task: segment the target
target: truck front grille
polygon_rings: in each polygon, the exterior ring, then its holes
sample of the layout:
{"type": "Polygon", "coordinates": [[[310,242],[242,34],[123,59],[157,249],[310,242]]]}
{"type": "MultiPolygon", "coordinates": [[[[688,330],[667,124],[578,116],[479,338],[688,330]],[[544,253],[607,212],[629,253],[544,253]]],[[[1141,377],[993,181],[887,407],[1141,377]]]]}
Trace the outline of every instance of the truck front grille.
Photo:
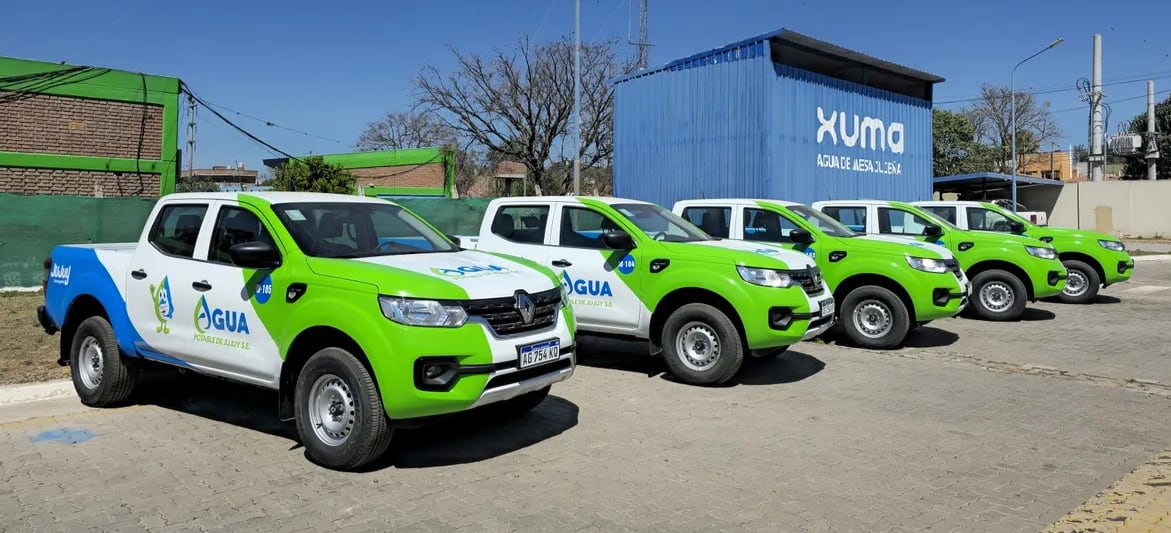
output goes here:
{"type": "Polygon", "coordinates": [[[957,260],[953,258],[954,259],[945,259],[943,262],[954,275],[958,278],[962,278],[961,269],[957,260]]]}
{"type": "Polygon", "coordinates": [[[528,294],[534,305],[531,323],[525,323],[517,306],[517,296],[466,301],[462,304],[470,317],[478,317],[484,320],[498,336],[513,335],[547,328],[555,323],[557,311],[561,303],[561,292],[559,287],[550,290],[528,294]]]}
{"type": "Polygon", "coordinates": [[[814,266],[806,269],[796,270],[791,270],[787,272],[792,279],[800,284],[802,288],[808,295],[813,296],[818,295],[824,292],[822,284],[822,273],[818,267],[814,266]]]}

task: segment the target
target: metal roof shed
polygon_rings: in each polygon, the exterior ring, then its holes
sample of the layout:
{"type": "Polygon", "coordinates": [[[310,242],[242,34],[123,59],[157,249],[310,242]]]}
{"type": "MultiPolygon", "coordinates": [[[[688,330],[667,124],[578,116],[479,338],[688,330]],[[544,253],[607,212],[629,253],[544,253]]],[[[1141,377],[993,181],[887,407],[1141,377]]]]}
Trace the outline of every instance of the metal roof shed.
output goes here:
{"type": "Polygon", "coordinates": [[[786,29],[782,29],[615,79],[614,154],[614,194],[669,205],[681,199],[718,196],[775,198],[808,203],[816,200],[865,197],[904,200],[929,199],[932,192],[932,86],[943,78],[854,52],[786,29]]]}
{"type": "MultiPolygon", "coordinates": [[[[990,172],[980,172],[968,174],[936,177],[933,180],[935,192],[960,194],[965,199],[984,199],[1002,196],[1011,196],[1012,175],[990,172]]],[[[1018,175],[1016,179],[1018,190],[1030,187],[1062,187],[1065,183],[1059,180],[1018,175]]]]}

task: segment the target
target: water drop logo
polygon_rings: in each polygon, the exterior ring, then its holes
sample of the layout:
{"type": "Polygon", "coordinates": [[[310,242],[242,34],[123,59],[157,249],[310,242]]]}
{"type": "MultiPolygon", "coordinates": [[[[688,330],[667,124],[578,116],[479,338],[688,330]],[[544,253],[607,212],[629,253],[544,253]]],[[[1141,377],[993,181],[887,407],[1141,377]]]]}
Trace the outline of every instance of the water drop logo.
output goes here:
{"type": "Polygon", "coordinates": [[[256,302],[263,305],[270,299],[273,287],[271,277],[267,275],[257,286],[254,296],[256,302]]]}
{"type": "Polygon", "coordinates": [[[156,328],[156,332],[169,334],[170,330],[166,322],[173,317],[174,308],[168,279],[165,275],[158,286],[150,285],[149,289],[154,303],[154,308],[156,316],[160,323],[156,328]]]}
{"type": "Polygon", "coordinates": [[[628,254],[618,263],[617,269],[620,273],[625,275],[630,274],[635,270],[636,266],[636,261],[633,256],[628,254]]]}

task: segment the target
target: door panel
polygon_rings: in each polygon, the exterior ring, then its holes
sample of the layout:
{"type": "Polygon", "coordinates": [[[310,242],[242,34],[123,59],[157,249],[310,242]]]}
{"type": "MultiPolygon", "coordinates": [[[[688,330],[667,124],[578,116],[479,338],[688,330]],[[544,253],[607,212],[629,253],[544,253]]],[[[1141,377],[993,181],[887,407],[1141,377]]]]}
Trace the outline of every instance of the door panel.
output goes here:
{"type": "Polygon", "coordinates": [[[628,252],[608,249],[602,244],[601,234],[620,227],[602,213],[582,206],[565,205],[560,208],[556,236],[556,247],[549,249],[549,265],[560,274],[570,299],[579,326],[608,332],[631,334],[640,327],[643,305],[637,296],[637,267],[643,263],[641,250],[637,248],[628,252]]]}

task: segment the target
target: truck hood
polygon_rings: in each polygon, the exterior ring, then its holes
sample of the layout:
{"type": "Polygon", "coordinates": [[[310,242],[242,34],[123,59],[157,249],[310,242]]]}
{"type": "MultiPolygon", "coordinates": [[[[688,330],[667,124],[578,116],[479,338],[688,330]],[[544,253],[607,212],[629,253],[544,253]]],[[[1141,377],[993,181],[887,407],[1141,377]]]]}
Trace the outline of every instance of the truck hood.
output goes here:
{"type": "Polygon", "coordinates": [[[912,238],[887,235],[862,235],[848,239],[848,241],[859,247],[875,253],[907,254],[919,257],[937,258],[946,260],[955,258],[953,254],[946,248],[937,244],[920,241],[912,238]]]}
{"type": "Polygon", "coordinates": [[[694,259],[732,264],[783,269],[803,269],[809,266],[816,266],[814,261],[804,254],[763,243],[730,239],[680,243],[662,242],[664,248],[676,254],[689,256],[694,259]]]}
{"type": "Polygon", "coordinates": [[[1028,227],[1025,235],[1032,238],[1051,237],[1056,241],[1087,241],[1096,242],[1097,240],[1116,241],[1121,241],[1116,237],[1109,234],[1098,232],[1072,228],[1041,226],[1032,225],[1028,227]]]}
{"type": "Polygon", "coordinates": [[[548,274],[516,261],[477,251],[464,250],[459,252],[392,255],[350,259],[310,258],[310,268],[322,275],[367,282],[378,287],[379,293],[406,297],[440,299],[474,299],[512,296],[516,290],[522,289],[528,292],[540,292],[558,287],[548,274]]]}

